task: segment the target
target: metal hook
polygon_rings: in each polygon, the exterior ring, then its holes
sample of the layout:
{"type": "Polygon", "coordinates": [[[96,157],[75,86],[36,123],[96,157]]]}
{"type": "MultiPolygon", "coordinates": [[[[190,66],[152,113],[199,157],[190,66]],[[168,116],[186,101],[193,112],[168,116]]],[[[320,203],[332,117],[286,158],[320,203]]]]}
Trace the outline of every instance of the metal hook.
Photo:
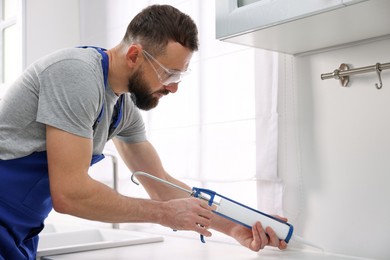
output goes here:
{"type": "Polygon", "coordinates": [[[139,185],[141,184],[139,182],[135,180],[135,174],[132,174],[131,176],[131,180],[134,184],[139,185]]]}
{"type": "Polygon", "coordinates": [[[380,63],[376,63],[376,67],[375,67],[379,80],[379,86],[378,83],[375,83],[375,85],[377,89],[381,89],[382,87],[381,71],[380,67],[380,63]]]}

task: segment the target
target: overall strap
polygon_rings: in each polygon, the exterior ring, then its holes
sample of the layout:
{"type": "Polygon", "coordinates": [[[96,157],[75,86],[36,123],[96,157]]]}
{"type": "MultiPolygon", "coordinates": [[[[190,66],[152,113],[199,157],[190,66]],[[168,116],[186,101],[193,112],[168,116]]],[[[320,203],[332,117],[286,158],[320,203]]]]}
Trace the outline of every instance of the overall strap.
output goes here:
{"type": "MultiPolygon", "coordinates": [[[[107,88],[109,64],[109,59],[107,54],[106,51],[105,53],[106,49],[98,47],[92,46],[81,46],[78,48],[91,48],[95,49],[101,54],[102,58],[102,66],[104,81],[105,89],[107,88]]],[[[103,115],[104,109],[104,100],[103,103],[102,108],[93,126],[93,130],[95,130],[101,119],[103,115]]]]}
{"type": "MultiPolygon", "coordinates": [[[[80,46],[80,48],[93,48],[97,50],[102,56],[102,65],[104,80],[105,89],[107,88],[108,78],[109,62],[109,58],[106,52],[105,53],[106,49],[98,47],[92,46],[80,46]]],[[[121,120],[123,112],[123,95],[121,95],[116,104],[114,107],[114,114],[112,119],[112,123],[110,125],[109,133],[111,133],[119,124],[121,120]]],[[[95,130],[100,121],[104,111],[104,102],[101,110],[93,126],[93,130],[95,130]]]]}
{"type": "Polygon", "coordinates": [[[104,81],[105,88],[107,88],[108,75],[109,65],[109,59],[108,55],[105,51],[107,50],[105,49],[94,47],[102,56],[102,67],[103,71],[104,81]]]}

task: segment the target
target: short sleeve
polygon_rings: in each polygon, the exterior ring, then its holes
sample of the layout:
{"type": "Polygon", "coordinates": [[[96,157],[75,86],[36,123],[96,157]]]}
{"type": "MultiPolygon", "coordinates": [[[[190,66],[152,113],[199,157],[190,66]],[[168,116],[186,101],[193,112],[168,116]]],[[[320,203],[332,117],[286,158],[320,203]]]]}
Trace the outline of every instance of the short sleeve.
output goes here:
{"type": "Polygon", "coordinates": [[[50,65],[39,75],[40,81],[39,99],[37,115],[37,121],[44,124],[50,125],[68,132],[84,137],[89,138],[93,138],[93,131],[92,127],[102,105],[104,93],[104,83],[102,77],[101,67],[97,66],[99,63],[95,66],[80,59],[64,59],[50,65]]]}

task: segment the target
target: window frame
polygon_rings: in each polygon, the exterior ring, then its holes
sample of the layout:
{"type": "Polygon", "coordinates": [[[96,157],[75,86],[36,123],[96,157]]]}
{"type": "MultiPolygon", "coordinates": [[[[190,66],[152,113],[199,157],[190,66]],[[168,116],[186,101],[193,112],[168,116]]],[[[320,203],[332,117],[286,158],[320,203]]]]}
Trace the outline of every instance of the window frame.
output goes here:
{"type": "Polygon", "coordinates": [[[4,19],[4,0],[0,0],[0,98],[3,96],[6,90],[13,81],[15,79],[5,82],[5,69],[6,64],[4,52],[5,42],[5,31],[13,26],[16,26],[16,32],[15,43],[20,54],[17,58],[17,63],[16,67],[15,76],[21,73],[25,67],[25,18],[25,10],[26,0],[15,0],[16,6],[16,13],[14,16],[4,19]]]}

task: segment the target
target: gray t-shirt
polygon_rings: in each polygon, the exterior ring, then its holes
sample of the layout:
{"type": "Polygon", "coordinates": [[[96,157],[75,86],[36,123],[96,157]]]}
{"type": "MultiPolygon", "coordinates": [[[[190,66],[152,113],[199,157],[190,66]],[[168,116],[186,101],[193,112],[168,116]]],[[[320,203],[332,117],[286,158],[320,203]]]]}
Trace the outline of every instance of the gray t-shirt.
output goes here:
{"type": "Polygon", "coordinates": [[[0,101],[0,160],[19,158],[37,152],[46,151],[46,135],[45,128],[47,124],[82,137],[93,139],[93,154],[101,154],[107,141],[115,136],[126,142],[138,142],[146,140],[144,123],[138,109],[133,102],[129,94],[124,94],[122,119],[116,129],[109,135],[109,130],[114,106],[119,98],[108,84],[105,88],[101,62],[103,56],[93,48],[71,48],[57,51],[37,61],[26,70],[9,89],[5,96],[0,101]],[[102,118],[94,131],[92,127],[102,109],[104,105],[102,118]]]}

